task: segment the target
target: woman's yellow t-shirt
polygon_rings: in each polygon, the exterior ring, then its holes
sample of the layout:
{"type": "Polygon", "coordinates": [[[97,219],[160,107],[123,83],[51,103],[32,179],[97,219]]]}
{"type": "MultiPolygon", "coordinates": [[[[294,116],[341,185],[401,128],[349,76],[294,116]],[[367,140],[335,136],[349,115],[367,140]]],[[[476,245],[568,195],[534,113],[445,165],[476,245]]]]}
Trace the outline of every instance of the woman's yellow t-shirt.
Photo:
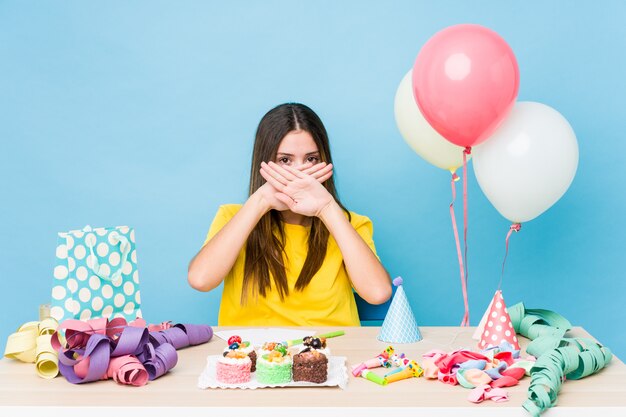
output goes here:
{"type": "MultiPolygon", "coordinates": [[[[359,326],[360,323],[351,283],[348,277],[340,250],[334,238],[330,235],[325,260],[306,288],[301,291],[295,291],[294,287],[307,255],[309,227],[284,223],[285,238],[286,270],[289,293],[282,301],[277,291],[272,287],[265,297],[250,297],[246,305],[242,306],[240,301],[244,271],[245,247],[240,252],[233,267],[224,280],[224,285],[219,314],[218,325],[223,326],[239,325],[252,326],[359,326]]],[[[375,254],[376,252],[373,240],[373,226],[371,220],[365,216],[350,212],[352,225],[375,254]]],[[[220,207],[209,230],[205,244],[239,211],[242,206],[233,204],[220,207]]]]}

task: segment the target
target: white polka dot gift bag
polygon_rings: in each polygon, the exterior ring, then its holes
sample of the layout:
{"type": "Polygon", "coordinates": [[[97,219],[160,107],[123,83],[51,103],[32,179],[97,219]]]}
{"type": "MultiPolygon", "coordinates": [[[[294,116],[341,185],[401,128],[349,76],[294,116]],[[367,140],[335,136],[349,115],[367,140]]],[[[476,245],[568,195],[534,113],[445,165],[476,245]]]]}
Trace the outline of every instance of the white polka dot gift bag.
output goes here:
{"type": "Polygon", "coordinates": [[[51,316],[60,322],[67,319],[75,319],[86,320],[99,317],[111,318],[122,317],[129,321],[141,316],[139,282],[134,229],[124,226],[109,228],[93,228],[87,226],[83,229],[59,233],[56,254],[57,261],[54,273],[52,291],[51,316]]]}

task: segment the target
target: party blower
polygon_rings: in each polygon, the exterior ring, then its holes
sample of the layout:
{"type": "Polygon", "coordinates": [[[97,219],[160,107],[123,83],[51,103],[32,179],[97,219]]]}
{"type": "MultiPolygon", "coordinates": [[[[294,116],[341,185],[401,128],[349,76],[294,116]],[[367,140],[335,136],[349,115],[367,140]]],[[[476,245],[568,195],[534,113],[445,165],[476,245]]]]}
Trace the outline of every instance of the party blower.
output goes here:
{"type": "Polygon", "coordinates": [[[361,376],[363,370],[379,367],[390,367],[391,363],[389,359],[394,352],[394,348],[392,346],[388,346],[384,351],[374,358],[368,360],[355,366],[352,370],[352,374],[356,377],[361,376]]]}
{"type": "Polygon", "coordinates": [[[399,354],[401,355],[395,354],[393,354],[390,358],[390,360],[393,365],[393,366],[397,368],[387,374],[386,375],[388,376],[404,370],[412,361],[406,357],[407,356],[403,353],[399,354]]]}
{"type": "Polygon", "coordinates": [[[360,376],[368,380],[376,383],[380,385],[384,386],[388,384],[388,380],[386,378],[382,377],[367,369],[363,369],[361,372],[360,376]]]}
{"type": "Polygon", "coordinates": [[[412,359],[405,368],[399,371],[395,371],[388,374],[383,377],[389,383],[397,381],[414,377],[418,377],[422,376],[424,372],[417,362],[412,359]]]}

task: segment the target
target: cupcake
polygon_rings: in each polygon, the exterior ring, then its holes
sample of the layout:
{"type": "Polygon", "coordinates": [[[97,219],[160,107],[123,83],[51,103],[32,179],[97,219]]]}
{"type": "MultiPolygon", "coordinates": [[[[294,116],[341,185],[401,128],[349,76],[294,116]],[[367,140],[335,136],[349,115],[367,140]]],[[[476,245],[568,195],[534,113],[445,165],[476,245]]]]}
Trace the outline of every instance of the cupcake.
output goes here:
{"type": "Polygon", "coordinates": [[[289,383],[292,377],[292,359],[287,350],[286,346],[280,343],[265,343],[259,352],[256,371],[256,378],[258,382],[262,384],[273,385],[289,383]]]}
{"type": "Polygon", "coordinates": [[[326,382],[328,375],[328,360],[329,352],[326,348],[326,339],[322,338],[315,338],[311,336],[303,338],[304,346],[302,350],[293,356],[293,368],[292,372],[294,381],[304,381],[316,383],[321,383],[326,382]]]}
{"type": "Polygon", "coordinates": [[[250,357],[242,351],[232,350],[233,351],[226,352],[225,355],[218,359],[216,366],[216,379],[220,382],[230,384],[236,384],[249,382],[251,378],[251,369],[252,363],[250,357]]]}
{"type": "Polygon", "coordinates": [[[226,356],[227,353],[233,351],[242,352],[250,358],[251,362],[251,372],[255,372],[256,369],[257,355],[252,345],[247,341],[242,341],[241,336],[234,335],[229,338],[227,342],[228,343],[228,347],[224,349],[223,355],[226,356]]]}

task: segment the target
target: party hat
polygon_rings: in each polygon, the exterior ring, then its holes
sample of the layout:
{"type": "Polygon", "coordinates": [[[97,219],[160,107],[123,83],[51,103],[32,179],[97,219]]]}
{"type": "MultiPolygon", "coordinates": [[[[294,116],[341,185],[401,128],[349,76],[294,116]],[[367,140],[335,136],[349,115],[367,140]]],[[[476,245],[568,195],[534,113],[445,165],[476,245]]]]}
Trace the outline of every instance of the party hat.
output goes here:
{"type": "Polygon", "coordinates": [[[478,347],[480,349],[485,349],[489,347],[499,345],[503,342],[507,342],[514,346],[516,350],[520,349],[519,343],[504,301],[501,290],[497,290],[492,301],[487,320],[478,347]]]}
{"type": "Polygon", "coordinates": [[[422,340],[422,336],[407,298],[402,286],[402,277],[398,277],[393,280],[393,284],[397,287],[395,294],[385,318],[377,339],[381,341],[392,343],[412,343],[422,340]]]}

